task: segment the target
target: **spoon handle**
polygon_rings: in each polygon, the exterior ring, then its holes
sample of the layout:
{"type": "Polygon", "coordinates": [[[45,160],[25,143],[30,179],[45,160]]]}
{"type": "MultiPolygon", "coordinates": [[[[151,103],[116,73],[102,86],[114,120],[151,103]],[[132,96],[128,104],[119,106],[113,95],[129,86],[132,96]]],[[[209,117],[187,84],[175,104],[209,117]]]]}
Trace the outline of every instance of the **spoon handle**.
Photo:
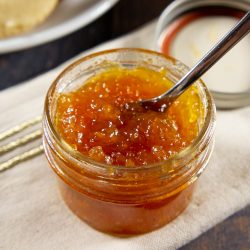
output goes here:
{"type": "Polygon", "coordinates": [[[209,69],[226,53],[246,35],[247,35],[250,30],[250,11],[248,11],[246,15],[215,45],[188,73],[176,84],[160,97],[164,99],[164,97],[174,99],[180,95],[192,84],[209,69]]]}

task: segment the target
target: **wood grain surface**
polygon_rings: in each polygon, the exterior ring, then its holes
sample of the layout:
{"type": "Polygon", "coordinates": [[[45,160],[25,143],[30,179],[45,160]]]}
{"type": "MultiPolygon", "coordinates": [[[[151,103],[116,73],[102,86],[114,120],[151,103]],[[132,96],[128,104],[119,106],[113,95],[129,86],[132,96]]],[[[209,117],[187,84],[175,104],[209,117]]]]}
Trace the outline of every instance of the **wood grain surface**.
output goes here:
{"type": "MultiPolygon", "coordinates": [[[[67,36],[52,42],[32,48],[17,52],[0,55],[0,90],[17,84],[23,81],[34,77],[53,68],[77,54],[104,41],[126,33],[159,16],[162,11],[171,1],[165,0],[120,0],[118,4],[111,10],[99,19],[86,27],[79,30],[67,36]]],[[[250,249],[250,206],[248,206],[213,228],[188,244],[180,249],[183,250],[189,250],[193,249],[202,250],[214,250],[220,249],[231,250],[245,250],[250,249]]]]}
{"type": "Polygon", "coordinates": [[[235,214],[231,216],[227,219],[214,227],[199,237],[188,244],[179,249],[182,250],[250,250],[250,205],[235,214]]]}

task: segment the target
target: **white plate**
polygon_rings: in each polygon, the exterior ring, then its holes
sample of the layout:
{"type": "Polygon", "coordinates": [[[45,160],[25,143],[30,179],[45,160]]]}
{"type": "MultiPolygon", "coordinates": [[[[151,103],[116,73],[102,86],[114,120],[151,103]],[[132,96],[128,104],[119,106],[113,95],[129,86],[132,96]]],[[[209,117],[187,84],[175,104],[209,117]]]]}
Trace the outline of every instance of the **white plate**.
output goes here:
{"type": "Polygon", "coordinates": [[[45,43],[56,39],[66,35],[80,28],[85,26],[93,21],[109,10],[118,0],[63,0],[56,9],[48,19],[41,25],[32,31],[23,35],[1,40],[0,41],[0,53],[5,53],[19,50],[31,47],[45,43]]]}

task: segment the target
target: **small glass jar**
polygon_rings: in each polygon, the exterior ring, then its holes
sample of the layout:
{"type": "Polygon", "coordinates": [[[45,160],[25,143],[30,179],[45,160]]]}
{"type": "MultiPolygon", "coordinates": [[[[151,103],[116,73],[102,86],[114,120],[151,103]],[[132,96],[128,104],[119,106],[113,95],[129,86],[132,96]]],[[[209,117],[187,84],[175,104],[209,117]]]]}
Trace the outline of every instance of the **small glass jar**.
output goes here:
{"type": "Polygon", "coordinates": [[[44,132],[43,140],[45,152],[50,165],[58,177],[60,190],[66,203],[73,212],[90,225],[98,230],[111,234],[128,235],[145,233],[163,226],[180,214],[188,205],[194,189],[195,182],[206,166],[212,152],[215,121],[215,106],[210,94],[205,85],[200,81],[195,82],[204,111],[201,115],[199,121],[200,132],[191,145],[167,160],[146,166],[139,166],[131,167],[107,165],[93,160],[72,149],[57,132],[54,125],[57,99],[61,93],[71,91],[78,88],[90,77],[114,65],[120,65],[127,68],[141,66],[156,70],[166,69],[167,77],[174,82],[181,78],[188,70],[186,66],[174,59],[155,52],[139,49],[118,49],[98,53],[88,56],[72,64],[59,75],[50,88],[46,98],[43,124],[44,132]]]}

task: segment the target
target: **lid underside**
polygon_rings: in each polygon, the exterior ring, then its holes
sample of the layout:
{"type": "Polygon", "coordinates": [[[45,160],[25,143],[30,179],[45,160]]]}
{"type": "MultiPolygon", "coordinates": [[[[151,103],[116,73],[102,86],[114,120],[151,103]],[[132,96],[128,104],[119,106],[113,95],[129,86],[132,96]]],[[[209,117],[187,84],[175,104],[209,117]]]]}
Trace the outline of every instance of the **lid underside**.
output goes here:
{"type": "MultiPolygon", "coordinates": [[[[165,54],[173,56],[186,64],[190,67],[193,67],[203,55],[219,41],[225,33],[229,31],[245,13],[243,10],[221,6],[205,6],[183,11],[182,15],[172,16],[172,20],[165,24],[165,27],[159,27],[163,22],[164,15],[159,20],[157,29],[162,31],[158,36],[157,42],[160,50],[165,54]]],[[[250,34],[249,34],[204,75],[202,78],[212,93],[218,108],[237,108],[243,106],[250,105],[250,69],[249,65],[250,49],[250,34]]],[[[165,10],[162,15],[167,14],[165,10]]],[[[249,6],[250,9],[250,1],[249,6]]]]}

